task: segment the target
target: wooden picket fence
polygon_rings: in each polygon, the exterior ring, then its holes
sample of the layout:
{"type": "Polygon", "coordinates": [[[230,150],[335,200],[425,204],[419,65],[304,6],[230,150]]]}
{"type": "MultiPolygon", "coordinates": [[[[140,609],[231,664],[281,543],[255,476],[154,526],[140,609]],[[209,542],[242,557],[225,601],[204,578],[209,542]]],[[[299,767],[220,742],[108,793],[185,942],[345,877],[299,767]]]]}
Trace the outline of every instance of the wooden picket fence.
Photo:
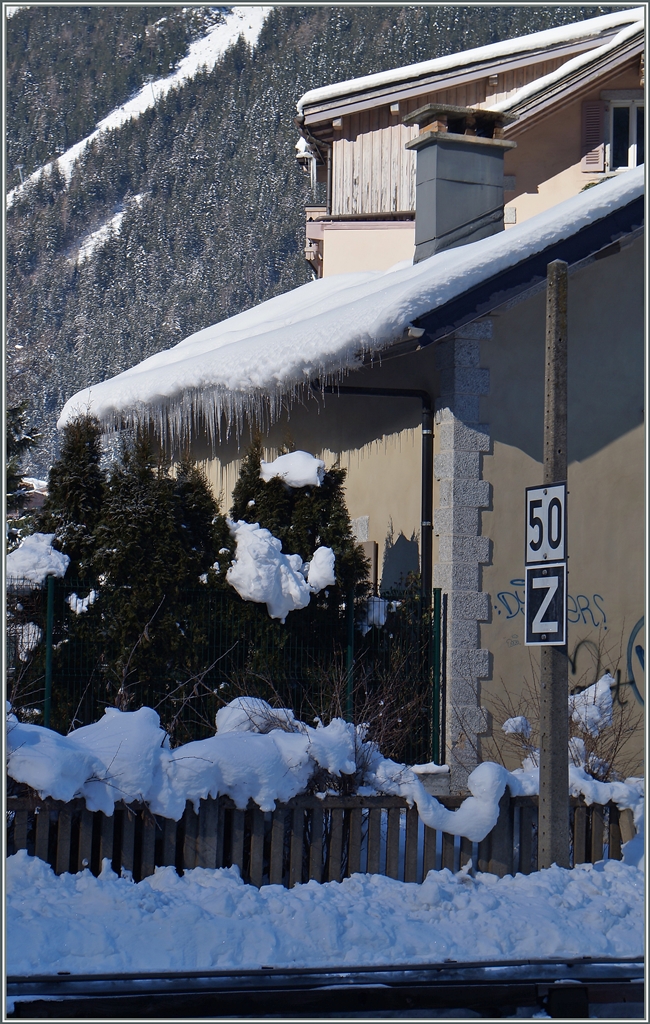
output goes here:
{"type": "MultiPolygon", "coordinates": [[[[197,815],[189,801],[180,822],[153,815],[145,805],[116,804],[113,816],[88,811],[82,799],[66,803],[41,798],[24,786],[7,798],[7,854],[23,849],[50,863],[56,873],[73,872],[88,868],[97,876],[107,858],[116,874],[128,872],[136,882],[152,874],[157,866],[173,866],[180,875],[187,869],[237,866],[244,880],[254,885],[281,884],[289,887],[305,881],[337,881],[356,872],[378,873],[409,882],[421,882],[431,868],[457,870],[471,860],[473,870],[502,875],[536,870],[537,798],[502,798],[498,824],[480,844],[431,829],[420,820],[416,807],[409,808],[403,799],[391,796],[297,797],[272,812],[263,812],[251,803],[246,810],[237,809],[228,797],[202,800],[197,815]]],[[[621,845],[635,833],[630,812],[621,812],[613,805],[588,807],[581,801],[571,800],[572,864],[595,862],[603,858],[621,859],[621,845]]],[[[447,796],[438,799],[449,809],[457,808],[464,798],[447,796]]]]}

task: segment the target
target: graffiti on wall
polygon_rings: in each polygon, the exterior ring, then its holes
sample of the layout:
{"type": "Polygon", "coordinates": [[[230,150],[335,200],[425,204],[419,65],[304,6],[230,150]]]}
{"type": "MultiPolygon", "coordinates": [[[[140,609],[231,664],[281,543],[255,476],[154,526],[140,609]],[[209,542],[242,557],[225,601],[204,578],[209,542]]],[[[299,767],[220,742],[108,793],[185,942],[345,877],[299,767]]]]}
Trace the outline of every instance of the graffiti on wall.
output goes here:
{"type": "MultiPolygon", "coordinates": [[[[607,619],[604,607],[604,599],[602,595],[598,594],[587,595],[581,594],[575,596],[568,594],[567,599],[567,608],[568,620],[570,624],[582,623],[588,626],[607,629],[607,619]]],[[[524,616],[524,591],[525,583],[524,579],[512,579],[509,584],[511,589],[499,591],[496,596],[496,600],[500,603],[494,605],[495,610],[499,616],[504,615],[507,620],[514,619],[519,615],[524,616]]]]}
{"type": "MultiPolygon", "coordinates": [[[[614,697],[618,703],[626,703],[621,694],[622,688],[629,688],[637,702],[643,706],[644,700],[640,688],[644,677],[645,663],[645,652],[644,617],[641,617],[631,630],[627,638],[625,650],[624,680],[621,676],[621,669],[616,670],[616,685],[614,697]]],[[[567,614],[569,623],[575,625],[579,624],[605,632],[608,628],[604,597],[599,593],[567,595],[567,614]]],[[[497,591],[494,612],[505,621],[516,620],[520,616],[524,619],[525,609],[525,579],[510,579],[509,588],[497,591]]],[[[583,654],[589,653],[593,660],[593,683],[602,675],[602,649],[590,638],[579,639],[568,655],[571,673],[575,677],[583,654]]],[[[519,633],[512,633],[505,642],[508,648],[519,646],[523,640],[519,633]]],[[[582,685],[574,689],[584,689],[582,685]]]]}

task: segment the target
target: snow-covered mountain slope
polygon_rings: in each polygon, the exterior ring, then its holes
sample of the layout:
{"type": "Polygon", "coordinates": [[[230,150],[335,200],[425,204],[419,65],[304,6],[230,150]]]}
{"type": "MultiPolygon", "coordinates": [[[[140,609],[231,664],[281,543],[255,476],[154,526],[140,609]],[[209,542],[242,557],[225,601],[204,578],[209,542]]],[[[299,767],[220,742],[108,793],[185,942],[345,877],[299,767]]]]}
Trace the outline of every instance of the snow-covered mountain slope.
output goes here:
{"type": "MultiPolygon", "coordinates": [[[[203,37],[191,45],[187,54],[173,74],[143,86],[133,98],[114,110],[98,124],[94,132],[71,147],[55,161],[67,180],[71,177],[73,167],[90,144],[102,135],[119,127],[148,110],[173,89],[181,86],[192,80],[200,69],[211,69],[241,35],[249,45],[254,45],[271,8],[262,6],[231,7],[223,23],[216,25],[203,37]]],[[[16,198],[24,191],[26,185],[39,179],[43,173],[49,173],[52,169],[54,161],[36,170],[23,184],[7,193],[7,208],[11,207],[16,198]]]]}

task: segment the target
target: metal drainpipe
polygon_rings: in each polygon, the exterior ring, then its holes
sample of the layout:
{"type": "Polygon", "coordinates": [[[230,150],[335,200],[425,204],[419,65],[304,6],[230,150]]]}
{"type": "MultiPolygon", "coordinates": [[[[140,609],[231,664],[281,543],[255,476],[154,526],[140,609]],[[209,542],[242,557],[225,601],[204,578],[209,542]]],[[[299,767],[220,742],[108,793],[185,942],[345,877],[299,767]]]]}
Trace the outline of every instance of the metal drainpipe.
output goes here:
{"type": "Polygon", "coordinates": [[[323,393],[375,397],[397,397],[419,399],[422,404],[422,462],[421,485],[421,593],[422,609],[425,614],[431,610],[433,569],[432,560],[433,480],[433,403],[430,395],[423,390],[409,389],[336,386],[321,386],[312,382],[312,388],[323,393]]]}

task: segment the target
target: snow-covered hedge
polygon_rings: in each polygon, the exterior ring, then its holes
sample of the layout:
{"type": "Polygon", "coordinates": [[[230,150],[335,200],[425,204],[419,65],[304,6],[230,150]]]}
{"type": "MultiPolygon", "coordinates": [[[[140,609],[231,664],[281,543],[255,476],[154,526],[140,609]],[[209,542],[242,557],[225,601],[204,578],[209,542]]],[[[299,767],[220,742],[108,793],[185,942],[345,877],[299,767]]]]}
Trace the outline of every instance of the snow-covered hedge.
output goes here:
{"type": "MultiPolygon", "coordinates": [[[[155,711],[146,707],[130,713],[108,707],[102,720],[64,736],[40,726],[19,723],[13,714],[8,714],[8,776],[28,785],[42,796],[66,801],[83,796],[89,809],[111,815],[117,800],[146,802],[153,813],[179,820],[189,799],[198,811],[200,799],[228,794],[241,809],[252,799],[265,812],[307,790],[316,772],[353,776],[358,793],[368,795],[380,793],[399,795],[417,807],[421,819],[432,828],[480,842],[490,831],[498,820],[499,800],[508,786],[513,795],[535,794],[538,790],[538,769],[510,771],[495,763],[483,762],[469,775],[470,796],[453,812],[425,791],[416,769],[385,759],[374,744],[364,740],[364,729],[338,719],[312,727],[296,720],[290,709],[275,709],[258,698],[240,697],[218,712],[216,735],[172,749],[155,711]]],[[[574,765],[570,769],[571,795],[583,795],[587,803],[614,803],[633,810],[637,827],[641,831],[643,779],[609,783],[598,782],[574,765]]]]}

